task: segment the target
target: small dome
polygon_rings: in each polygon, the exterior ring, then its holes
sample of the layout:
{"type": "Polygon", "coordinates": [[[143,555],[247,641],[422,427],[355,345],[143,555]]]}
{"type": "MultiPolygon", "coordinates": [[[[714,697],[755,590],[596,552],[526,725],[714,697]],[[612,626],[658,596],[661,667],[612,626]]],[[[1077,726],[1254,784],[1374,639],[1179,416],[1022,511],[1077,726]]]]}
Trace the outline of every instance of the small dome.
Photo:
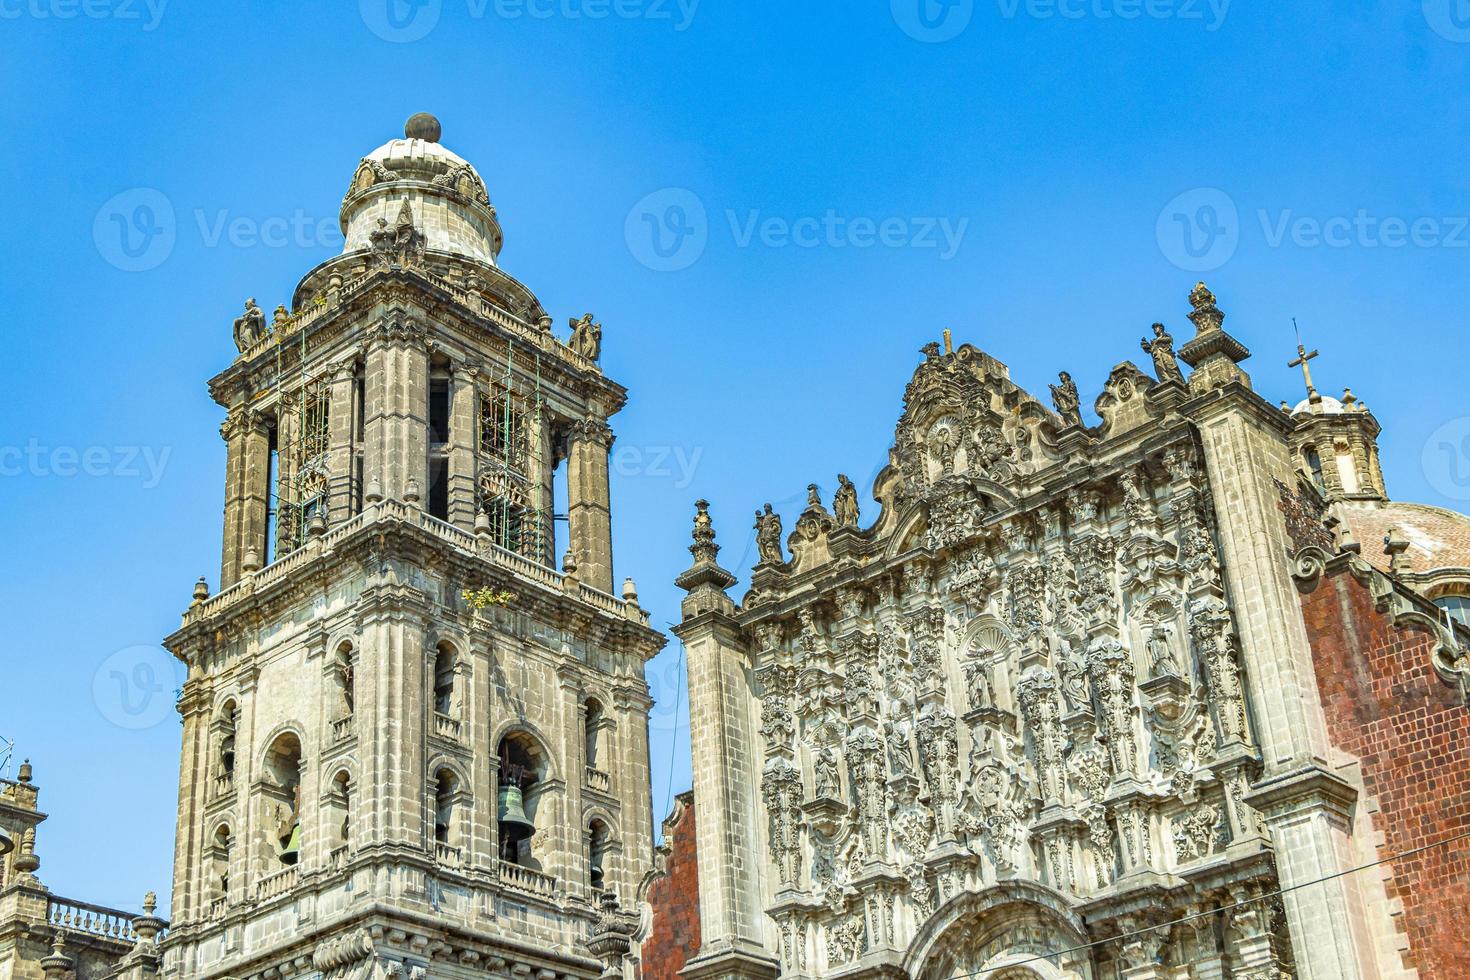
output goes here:
{"type": "Polygon", "coordinates": [[[495,266],[504,238],[481,175],[469,162],[437,141],[442,134],[438,119],[423,112],[407,121],[404,138],[393,139],[373,150],[359,163],[344,200],[341,223],[346,240],[343,254],[368,248],[380,218],[393,224],[406,202],[428,250],[462,255],[495,266]]]}
{"type": "Polygon", "coordinates": [[[1340,415],[1347,414],[1347,410],[1341,401],[1330,396],[1322,396],[1315,404],[1310,398],[1302,401],[1292,410],[1292,415],[1340,415]]]}

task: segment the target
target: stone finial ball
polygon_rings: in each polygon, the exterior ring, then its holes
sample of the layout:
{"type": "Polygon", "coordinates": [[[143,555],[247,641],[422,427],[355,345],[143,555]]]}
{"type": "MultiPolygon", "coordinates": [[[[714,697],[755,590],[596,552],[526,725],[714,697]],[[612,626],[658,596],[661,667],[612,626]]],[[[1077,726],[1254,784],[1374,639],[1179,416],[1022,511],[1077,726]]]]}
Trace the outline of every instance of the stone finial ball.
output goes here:
{"type": "Polygon", "coordinates": [[[418,139],[438,143],[441,136],[441,125],[439,121],[434,115],[427,113],[416,113],[405,123],[405,137],[411,139],[418,139]]]}

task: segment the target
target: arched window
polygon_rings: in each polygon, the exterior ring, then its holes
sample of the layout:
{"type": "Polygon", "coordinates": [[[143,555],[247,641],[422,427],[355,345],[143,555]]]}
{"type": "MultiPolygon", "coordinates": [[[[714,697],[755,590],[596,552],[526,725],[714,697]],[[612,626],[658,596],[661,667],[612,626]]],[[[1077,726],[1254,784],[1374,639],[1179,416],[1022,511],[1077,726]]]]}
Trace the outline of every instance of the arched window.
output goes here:
{"type": "Polygon", "coordinates": [[[227,825],[221,824],[216,830],[213,837],[210,854],[211,860],[211,869],[210,892],[217,898],[227,898],[229,894],[230,876],[230,865],[232,853],[232,836],[227,825]]]}
{"type": "Polygon", "coordinates": [[[608,825],[600,819],[592,819],[588,829],[589,875],[588,882],[592,890],[601,891],[605,890],[607,873],[606,863],[612,834],[608,825]]]}
{"type": "Polygon", "coordinates": [[[446,717],[454,717],[457,713],[456,682],[457,659],[453,647],[446,643],[440,643],[437,649],[434,671],[434,703],[436,712],[446,717]]]}
{"type": "Polygon", "coordinates": [[[1319,453],[1315,447],[1307,446],[1304,450],[1304,459],[1312,480],[1320,488],[1326,488],[1323,463],[1319,453]]]}
{"type": "Polygon", "coordinates": [[[586,766],[594,769],[598,767],[600,734],[604,718],[604,712],[601,702],[594,698],[588,698],[586,702],[585,719],[585,729],[584,733],[586,766]]]}
{"type": "Polygon", "coordinates": [[[1470,596],[1460,595],[1445,595],[1433,600],[1440,609],[1444,610],[1451,620],[1463,627],[1470,628],[1470,596]]]}
{"type": "Polygon", "coordinates": [[[333,675],[335,680],[338,718],[344,719],[352,715],[355,709],[355,661],[353,645],[350,641],[344,641],[337,649],[333,675]]]}
{"type": "Polygon", "coordinates": [[[351,839],[352,798],[353,794],[350,774],[343,769],[333,779],[330,801],[333,819],[328,827],[336,832],[338,845],[347,845],[351,839]]]}
{"type": "Polygon", "coordinates": [[[449,769],[441,769],[436,778],[434,838],[436,842],[443,845],[453,846],[457,845],[457,829],[455,825],[455,799],[458,789],[458,780],[449,769]]]}
{"type": "Polygon", "coordinates": [[[236,757],[237,703],[233,700],[228,700],[221,708],[217,724],[218,728],[218,775],[226,782],[232,782],[235,769],[236,757]]]}
{"type": "Polygon", "coordinates": [[[295,734],[286,732],[276,738],[266,755],[267,793],[271,830],[270,835],[275,859],[282,865],[294,865],[299,862],[302,843],[301,798],[301,743],[295,734]]]}
{"type": "Polygon", "coordinates": [[[549,766],[546,754],[534,737],[524,730],[508,733],[501,741],[497,751],[499,762],[498,778],[497,813],[501,860],[539,870],[540,864],[536,857],[533,839],[537,832],[536,819],[549,766]]]}

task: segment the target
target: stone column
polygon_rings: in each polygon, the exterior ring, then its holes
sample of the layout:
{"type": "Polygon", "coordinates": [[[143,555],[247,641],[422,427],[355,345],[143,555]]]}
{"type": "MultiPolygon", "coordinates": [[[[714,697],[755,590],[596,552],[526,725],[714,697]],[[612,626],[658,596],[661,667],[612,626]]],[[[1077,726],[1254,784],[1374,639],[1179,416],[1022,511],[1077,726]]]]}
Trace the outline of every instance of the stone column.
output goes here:
{"type": "Polygon", "coordinates": [[[563,859],[562,868],[550,870],[563,881],[570,899],[583,899],[587,894],[587,873],[586,848],[582,793],[585,779],[584,723],[585,715],[584,693],[574,670],[565,668],[557,670],[561,743],[559,753],[564,762],[566,783],[564,791],[565,805],[564,826],[555,829],[563,859]]]}
{"type": "Polygon", "coordinates": [[[226,486],[222,555],[221,588],[226,588],[238,582],[246,565],[246,555],[252,551],[259,564],[265,561],[269,501],[270,441],[268,417],[252,409],[233,410],[220,430],[227,443],[226,486]]]}
{"type": "Polygon", "coordinates": [[[471,672],[471,690],[464,730],[476,762],[471,774],[473,808],[465,841],[465,865],[474,868],[496,868],[498,856],[494,832],[498,815],[496,749],[491,737],[498,726],[495,708],[493,653],[489,640],[481,638],[482,630],[476,629],[472,635],[469,656],[473,657],[474,668],[471,672]]]}
{"type": "Polygon", "coordinates": [[[569,548],[576,555],[579,576],[584,583],[602,592],[612,593],[613,584],[608,456],[614,437],[605,420],[590,416],[571,426],[569,437],[568,486],[569,506],[569,548]]]}
{"type": "MultiPolygon", "coordinates": [[[[1180,408],[1199,428],[1221,542],[1224,571],[1265,773],[1246,801],[1262,811],[1275,846],[1280,882],[1287,889],[1353,868],[1348,827],[1343,815],[1356,794],[1328,768],[1329,741],[1306,628],[1289,567],[1291,545],[1280,506],[1282,489],[1296,480],[1287,440],[1290,421],[1248,389],[1248,377],[1237,367],[1249,352],[1220,328],[1224,317],[1202,283],[1191,298],[1200,335],[1180,352],[1197,370],[1190,383],[1194,399],[1180,408]]],[[[1286,903],[1300,980],[1351,980],[1376,976],[1368,916],[1350,876],[1287,894],[1286,903]]]]}
{"type": "Polygon", "coordinates": [[[479,408],[478,369],[474,364],[455,364],[451,378],[450,424],[448,454],[448,521],[463,530],[473,534],[478,505],[475,482],[479,408]]]}
{"type": "Polygon", "coordinates": [[[209,864],[207,852],[212,845],[212,828],[206,825],[203,816],[213,793],[214,772],[211,763],[210,715],[212,692],[208,686],[196,678],[187,682],[179,704],[183,728],[181,755],[173,893],[174,917],[181,921],[197,921],[207,913],[209,864]]]}
{"type": "MultiPolygon", "coordinates": [[[[759,757],[750,661],[733,616],[710,611],[685,621],[673,630],[687,647],[694,787],[699,816],[697,823],[697,851],[700,874],[701,928],[704,948],[763,965],[772,958],[764,943],[764,903],[768,892],[762,873],[766,863],[762,841],[765,818],[759,798],[759,757]]],[[[760,975],[733,966],[719,975],[760,975]]]]}
{"type": "Polygon", "coordinates": [[[331,376],[329,418],[329,496],[328,523],[333,526],[351,518],[357,498],[355,454],[356,420],[356,377],[355,364],[350,361],[335,366],[331,376]]]}
{"type": "Polygon", "coordinates": [[[413,482],[423,500],[428,491],[428,466],[427,451],[428,353],[423,344],[423,328],[401,315],[391,314],[372,330],[367,358],[365,422],[366,464],[365,478],[371,488],[375,483],[385,498],[403,500],[413,482]]]}

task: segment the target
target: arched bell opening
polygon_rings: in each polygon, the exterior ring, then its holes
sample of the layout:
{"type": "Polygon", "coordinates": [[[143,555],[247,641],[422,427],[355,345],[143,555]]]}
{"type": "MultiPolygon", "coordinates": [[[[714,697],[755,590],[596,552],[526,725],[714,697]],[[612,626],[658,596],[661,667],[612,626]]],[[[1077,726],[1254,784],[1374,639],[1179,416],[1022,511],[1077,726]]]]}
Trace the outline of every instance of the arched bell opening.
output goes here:
{"type": "Polygon", "coordinates": [[[238,703],[231,697],[220,705],[213,723],[215,746],[215,776],[224,785],[233,784],[236,765],[236,742],[238,719],[238,703]]]}
{"type": "Polygon", "coordinates": [[[335,720],[343,720],[350,717],[355,711],[355,653],[351,641],[343,641],[337,648],[333,667],[332,676],[335,687],[335,720]]]}
{"type": "Polygon", "coordinates": [[[587,832],[589,863],[588,885],[594,892],[606,891],[609,872],[608,863],[613,836],[610,826],[600,818],[595,818],[589,823],[587,832]]]}
{"type": "Polygon", "coordinates": [[[330,811],[328,823],[328,831],[335,836],[334,847],[345,847],[350,842],[352,830],[352,812],[353,788],[350,773],[343,769],[335,775],[331,784],[331,792],[328,800],[330,811]]]}
{"type": "Polygon", "coordinates": [[[230,890],[230,867],[233,850],[233,838],[228,824],[220,824],[212,836],[209,855],[210,876],[209,893],[213,898],[227,898],[230,890]]]}
{"type": "Polygon", "coordinates": [[[536,818],[550,762],[545,751],[529,732],[515,731],[503,736],[496,753],[499,761],[498,776],[497,813],[501,859],[510,863],[540,870],[533,843],[537,833],[536,818]]]}
{"type": "Polygon", "coordinates": [[[275,862],[282,866],[295,866],[300,860],[302,840],[301,799],[301,768],[302,750],[299,738],[293,732],[284,732],[272,742],[265,759],[266,784],[269,836],[275,862]]]}
{"type": "Polygon", "coordinates": [[[459,791],[459,781],[453,772],[446,768],[438,771],[435,780],[435,813],[434,836],[436,843],[452,847],[458,845],[456,819],[456,797],[459,791]]]}
{"type": "Polygon", "coordinates": [[[586,766],[595,770],[599,767],[601,734],[605,716],[605,711],[601,702],[595,698],[588,698],[585,705],[584,737],[586,766]]]}
{"type": "Polygon", "coordinates": [[[442,642],[437,646],[434,669],[434,705],[436,713],[444,717],[453,718],[457,716],[457,665],[458,659],[454,647],[447,642],[442,642]]]}

